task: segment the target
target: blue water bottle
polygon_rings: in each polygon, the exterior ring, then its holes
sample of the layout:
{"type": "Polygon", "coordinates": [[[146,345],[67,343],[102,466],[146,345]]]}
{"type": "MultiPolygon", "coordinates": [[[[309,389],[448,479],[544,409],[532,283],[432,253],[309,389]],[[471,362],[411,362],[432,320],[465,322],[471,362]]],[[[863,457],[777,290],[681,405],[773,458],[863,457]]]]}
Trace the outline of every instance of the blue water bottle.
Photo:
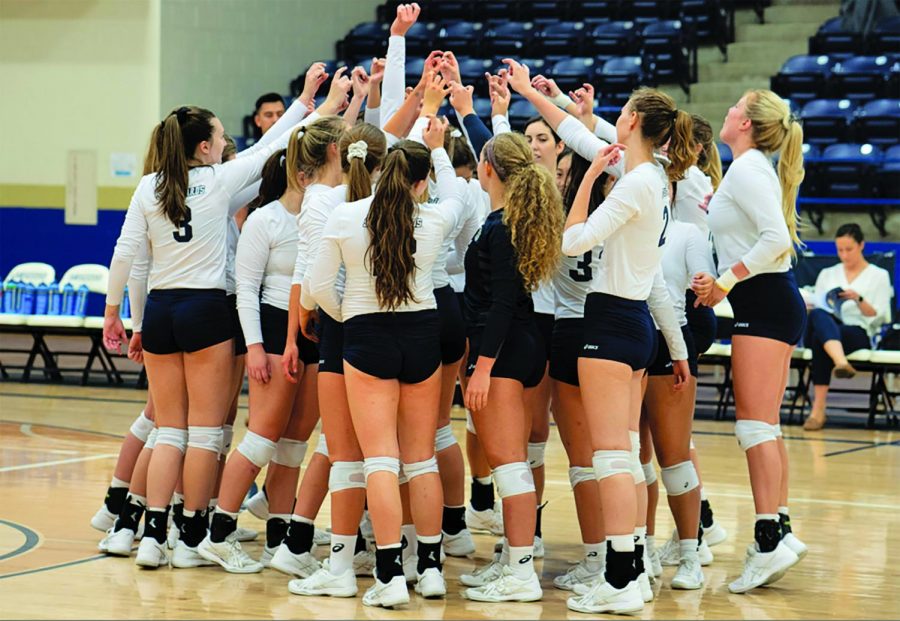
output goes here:
{"type": "Polygon", "coordinates": [[[13,290],[11,310],[12,313],[19,313],[21,305],[21,299],[23,294],[24,286],[24,282],[17,280],[13,282],[13,290]]]}
{"type": "Polygon", "coordinates": [[[15,307],[16,285],[14,281],[6,281],[3,286],[4,295],[3,296],[3,312],[7,314],[15,313],[16,309],[15,307]]]}
{"type": "Polygon", "coordinates": [[[130,308],[130,304],[129,291],[127,286],[126,286],[122,303],[120,309],[120,316],[123,320],[131,317],[130,308]]]}
{"type": "Polygon", "coordinates": [[[23,293],[20,299],[20,307],[18,312],[21,314],[31,315],[34,311],[34,306],[36,287],[30,283],[26,283],[22,289],[23,293]]]}
{"type": "Polygon", "coordinates": [[[48,306],[49,286],[45,283],[41,283],[36,290],[34,315],[45,315],[47,312],[48,306]]]}
{"type": "Polygon", "coordinates": [[[75,307],[73,315],[80,317],[84,317],[86,314],[86,309],[88,300],[89,288],[82,283],[77,290],[75,307]]]}
{"type": "Polygon", "coordinates": [[[71,283],[67,283],[63,289],[61,309],[61,314],[69,316],[74,315],[76,298],[74,286],[71,283]]]}
{"type": "Polygon", "coordinates": [[[51,282],[47,292],[47,315],[59,315],[60,306],[62,305],[62,296],[59,292],[59,282],[51,282]]]}

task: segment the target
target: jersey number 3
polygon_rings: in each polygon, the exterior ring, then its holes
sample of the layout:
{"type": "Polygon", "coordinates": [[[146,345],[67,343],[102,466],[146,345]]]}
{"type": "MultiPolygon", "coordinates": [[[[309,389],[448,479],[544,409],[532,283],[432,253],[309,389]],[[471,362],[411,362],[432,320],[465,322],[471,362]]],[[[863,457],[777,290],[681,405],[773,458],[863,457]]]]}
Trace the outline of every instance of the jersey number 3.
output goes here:
{"type": "Polygon", "coordinates": [[[177,242],[184,243],[189,242],[193,236],[193,231],[190,224],[192,216],[190,208],[186,208],[186,213],[184,218],[178,224],[178,229],[173,233],[173,237],[177,242]]]}
{"type": "Polygon", "coordinates": [[[569,274],[573,281],[578,282],[588,282],[592,281],[592,270],[591,266],[592,258],[592,251],[588,250],[576,264],[576,269],[569,270],[569,274]]]}
{"type": "Polygon", "coordinates": [[[668,206],[665,205],[663,214],[664,226],[661,234],[659,240],[658,247],[664,246],[666,241],[666,233],[669,222],[670,216],[669,210],[668,206]]]}

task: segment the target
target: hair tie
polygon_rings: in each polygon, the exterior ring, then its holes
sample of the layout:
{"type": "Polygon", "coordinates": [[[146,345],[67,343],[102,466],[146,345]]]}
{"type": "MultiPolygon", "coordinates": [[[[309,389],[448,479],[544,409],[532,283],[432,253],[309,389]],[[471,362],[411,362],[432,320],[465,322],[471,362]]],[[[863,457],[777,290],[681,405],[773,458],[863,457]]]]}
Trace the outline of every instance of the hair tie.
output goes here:
{"type": "Polygon", "coordinates": [[[368,146],[367,142],[363,140],[360,140],[348,145],[347,156],[348,161],[354,159],[360,159],[365,160],[367,156],[368,146]]]}
{"type": "Polygon", "coordinates": [[[672,111],[671,115],[671,119],[673,123],[676,122],[679,110],[676,108],[672,111]]]}
{"type": "Polygon", "coordinates": [[[304,136],[305,132],[305,127],[299,127],[297,131],[297,139],[298,141],[304,136]]]}
{"type": "Polygon", "coordinates": [[[782,124],[785,129],[789,131],[791,123],[795,120],[792,112],[789,111],[782,119],[782,124]]]}
{"type": "Polygon", "coordinates": [[[458,129],[457,128],[453,128],[450,132],[451,139],[452,138],[460,138],[463,136],[462,132],[458,129]]]}
{"type": "Polygon", "coordinates": [[[181,106],[175,113],[179,124],[183,124],[186,120],[190,110],[187,106],[181,106]]]}

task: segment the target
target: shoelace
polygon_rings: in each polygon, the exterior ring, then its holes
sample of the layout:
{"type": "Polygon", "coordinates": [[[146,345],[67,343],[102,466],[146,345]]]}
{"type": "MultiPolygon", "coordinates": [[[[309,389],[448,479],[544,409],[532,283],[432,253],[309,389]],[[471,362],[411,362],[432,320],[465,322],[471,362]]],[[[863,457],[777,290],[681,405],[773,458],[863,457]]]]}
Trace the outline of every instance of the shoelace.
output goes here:
{"type": "Polygon", "coordinates": [[[235,539],[230,541],[226,541],[228,548],[230,558],[228,559],[230,563],[240,567],[244,567],[255,562],[247,553],[243,551],[239,542],[235,539]]]}

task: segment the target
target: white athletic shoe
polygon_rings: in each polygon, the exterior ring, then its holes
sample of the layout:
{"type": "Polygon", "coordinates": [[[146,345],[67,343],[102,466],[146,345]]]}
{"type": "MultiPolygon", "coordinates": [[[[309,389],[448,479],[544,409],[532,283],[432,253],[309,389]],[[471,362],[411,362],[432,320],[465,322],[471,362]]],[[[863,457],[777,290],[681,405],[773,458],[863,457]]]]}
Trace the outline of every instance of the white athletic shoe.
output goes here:
{"type": "Polygon", "coordinates": [[[725,541],[727,537],[727,531],[717,522],[715,520],[710,528],[703,527],[703,540],[710,547],[715,546],[725,541]]]}
{"type": "Polygon", "coordinates": [[[362,576],[369,577],[374,576],[374,570],[376,562],[376,557],[375,552],[367,549],[356,553],[353,559],[353,568],[355,576],[362,576]]]}
{"type": "Polygon", "coordinates": [[[443,532],[442,550],[447,556],[458,557],[465,557],[476,552],[476,548],[469,529],[465,528],[458,533],[451,535],[443,532]]]}
{"type": "Polygon", "coordinates": [[[129,529],[122,529],[115,532],[112,527],[107,531],[107,535],[98,543],[98,550],[105,554],[116,556],[130,557],[135,538],[135,532],[129,529]]]}
{"type": "Polygon", "coordinates": [[[200,555],[197,548],[191,548],[182,540],[178,540],[172,553],[171,564],[173,568],[193,568],[213,565],[214,563],[200,555]]]}
{"type": "Polygon", "coordinates": [[[261,488],[259,491],[248,499],[245,504],[247,510],[255,517],[264,521],[268,520],[269,515],[268,500],[261,488]]]}
{"type": "Polygon", "coordinates": [[[278,547],[273,547],[271,548],[264,544],[262,553],[259,561],[261,565],[265,568],[269,568],[271,564],[271,560],[278,549],[278,547]]]}
{"type": "Polygon", "coordinates": [[[579,612],[593,614],[603,613],[626,614],[633,614],[640,613],[644,607],[644,602],[639,588],[636,581],[629,582],[623,589],[617,589],[607,582],[599,580],[590,590],[583,595],[567,598],[567,605],[568,609],[579,612]]]}
{"type": "Polygon", "coordinates": [[[418,576],[417,570],[418,560],[418,555],[412,555],[403,560],[403,572],[407,583],[412,583],[416,581],[418,576]]]}
{"type": "Polygon", "coordinates": [[[472,574],[461,574],[459,580],[463,585],[471,587],[480,587],[499,578],[503,571],[503,565],[497,560],[493,560],[488,564],[478,568],[472,574]]]}
{"type": "Polygon", "coordinates": [[[680,541],[678,535],[677,530],[673,530],[672,535],[661,547],[657,548],[657,552],[661,566],[678,566],[681,560],[680,545],[680,541]]]}
{"type": "Polygon", "coordinates": [[[656,577],[653,573],[653,568],[648,547],[645,545],[643,549],[642,558],[644,569],[647,575],[649,582],[651,585],[656,583],[656,577]]]}
{"type": "Polygon", "coordinates": [[[535,559],[544,558],[545,554],[545,550],[542,538],[535,535],[533,545],[533,558],[535,559]]]}
{"type": "Polygon", "coordinates": [[[238,527],[231,536],[233,539],[239,542],[247,542],[256,540],[260,534],[257,530],[240,527],[238,527]]]}
{"type": "MultiPolygon", "coordinates": [[[[709,566],[714,561],[714,556],[707,543],[704,539],[698,546],[698,558],[700,563],[702,567],[709,566]]],[[[680,558],[679,561],[680,564],[680,558]]]]}
{"type": "MultiPolygon", "coordinates": [[[[559,589],[569,591],[574,591],[577,585],[590,585],[598,579],[602,579],[603,575],[603,566],[599,564],[599,569],[594,570],[590,568],[585,557],[579,563],[569,568],[565,574],[555,577],[553,581],[554,586],[559,589]]],[[[593,566],[598,566],[598,563],[592,563],[593,566]]]]}
{"type": "Polygon", "coordinates": [[[659,551],[654,547],[650,549],[648,545],[648,550],[645,563],[649,562],[650,563],[645,565],[649,572],[652,580],[660,577],[662,573],[662,566],[659,551]]]}
{"type": "Polygon", "coordinates": [[[166,547],[165,543],[159,543],[152,537],[148,537],[141,540],[136,557],[135,562],[138,566],[150,569],[154,569],[168,564],[168,557],[166,553],[166,547]]]}
{"type": "Polygon", "coordinates": [[[480,511],[475,510],[468,504],[466,507],[465,519],[467,527],[470,531],[487,532],[494,535],[502,536],[504,532],[503,525],[502,514],[497,512],[493,509],[488,509],[480,511]]]}
{"type": "Polygon", "coordinates": [[[105,532],[114,526],[117,516],[108,510],[104,503],[92,518],[90,523],[93,528],[100,531],[105,532]]]}
{"type": "Polygon", "coordinates": [[[307,578],[317,572],[321,567],[321,563],[309,552],[305,552],[299,555],[292,553],[286,543],[281,543],[275,551],[269,563],[270,567],[288,575],[301,578],[307,578]]]}
{"type": "Polygon", "coordinates": [[[313,543],[317,546],[330,546],[331,538],[331,533],[325,530],[324,530],[315,527],[314,532],[313,543]]]}
{"type": "Polygon", "coordinates": [[[223,567],[227,572],[240,574],[255,573],[262,571],[263,567],[260,563],[249,556],[242,548],[238,541],[229,537],[224,542],[218,543],[212,542],[208,534],[197,547],[197,551],[202,557],[223,567]]]}
{"type": "Polygon", "coordinates": [[[654,595],[647,572],[645,571],[638,575],[638,577],[635,582],[637,583],[643,602],[648,603],[654,599],[654,595]]]}
{"type": "Polygon", "coordinates": [[[705,578],[698,559],[682,559],[682,560],[671,583],[672,589],[683,590],[696,590],[702,588],[705,582],[705,578]]]}
{"type": "Polygon", "coordinates": [[[798,557],[782,540],[772,552],[764,553],[760,552],[755,541],[748,549],[744,569],[740,577],[736,580],[729,584],[728,588],[731,593],[745,593],[753,589],[767,584],[771,584],[783,577],[787,570],[799,561],[798,557]]]}
{"type": "Polygon", "coordinates": [[[288,590],[294,594],[304,596],[327,596],[347,598],[356,596],[358,591],[356,578],[350,570],[338,575],[331,573],[327,558],[320,568],[307,578],[291,580],[288,584],[288,590]]]}
{"type": "Polygon", "coordinates": [[[798,560],[802,560],[808,553],[808,547],[791,532],[786,534],[782,539],[782,542],[798,556],[798,560]]]}
{"type": "Polygon", "coordinates": [[[499,577],[479,587],[468,588],[462,593],[465,598],[476,601],[489,602],[506,602],[510,601],[527,602],[537,601],[541,599],[543,594],[538,577],[533,571],[527,579],[522,579],[516,576],[511,568],[504,566],[499,577]]]}
{"type": "Polygon", "coordinates": [[[418,575],[414,590],[423,597],[428,598],[444,597],[447,592],[446,582],[441,571],[434,567],[426,569],[424,573],[418,575]]]}
{"type": "Polygon", "coordinates": [[[409,594],[406,582],[403,576],[395,576],[389,583],[383,583],[376,579],[374,583],[365,593],[362,600],[366,606],[391,608],[395,606],[409,604],[409,594]]]}
{"type": "Polygon", "coordinates": [[[180,533],[179,528],[173,524],[169,524],[167,532],[167,546],[169,550],[173,550],[180,538],[180,533]]]}

